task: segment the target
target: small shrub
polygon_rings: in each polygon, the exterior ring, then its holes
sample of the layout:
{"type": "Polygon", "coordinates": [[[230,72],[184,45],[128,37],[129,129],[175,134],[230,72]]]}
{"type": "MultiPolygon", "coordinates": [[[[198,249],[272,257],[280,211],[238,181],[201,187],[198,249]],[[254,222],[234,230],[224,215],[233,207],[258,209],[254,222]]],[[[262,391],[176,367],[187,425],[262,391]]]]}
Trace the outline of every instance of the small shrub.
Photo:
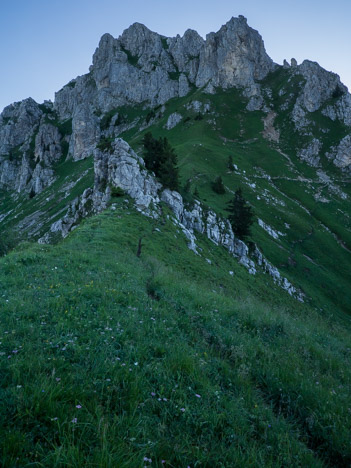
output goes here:
{"type": "Polygon", "coordinates": [[[120,187],[112,186],[111,189],[111,197],[116,197],[116,198],[125,196],[125,191],[120,187]]]}
{"type": "Polygon", "coordinates": [[[178,81],[180,76],[180,73],[178,69],[177,71],[173,72],[168,72],[169,78],[172,80],[178,81]]]}
{"type": "Polygon", "coordinates": [[[134,66],[138,66],[138,62],[139,58],[137,55],[133,55],[130,51],[126,49],[121,45],[121,48],[123,52],[127,55],[128,62],[132,65],[134,66]]]}
{"type": "Polygon", "coordinates": [[[254,213],[251,207],[247,203],[247,202],[243,196],[241,188],[236,190],[234,197],[228,204],[228,210],[230,214],[228,218],[231,224],[234,233],[239,239],[243,240],[250,235],[250,229],[254,219],[254,213]]]}
{"type": "Polygon", "coordinates": [[[62,135],[64,136],[73,134],[72,133],[72,119],[68,119],[64,121],[57,124],[58,129],[61,134],[62,135]]]}
{"type": "MultiPolygon", "coordinates": [[[[100,129],[103,131],[109,128],[112,119],[117,112],[117,109],[113,109],[108,112],[104,114],[100,121],[100,129]]],[[[118,121],[118,118],[117,119],[118,121]]]]}
{"type": "Polygon", "coordinates": [[[161,40],[163,49],[168,50],[169,48],[169,46],[167,42],[167,38],[165,37],[161,38],[161,40]]]}
{"type": "Polygon", "coordinates": [[[101,138],[100,142],[98,143],[97,148],[103,151],[109,151],[111,154],[113,150],[112,145],[112,140],[111,138],[107,138],[103,137],[105,138],[101,138]]]}
{"type": "Polygon", "coordinates": [[[156,117],[156,114],[154,110],[151,110],[151,112],[150,110],[146,116],[146,123],[149,123],[150,120],[156,117]]]}
{"type": "Polygon", "coordinates": [[[332,94],[332,98],[336,99],[342,97],[345,93],[338,84],[337,86],[336,84],[336,88],[334,90],[332,94]]]}
{"type": "Polygon", "coordinates": [[[215,179],[215,180],[212,184],[212,189],[215,193],[219,194],[223,194],[227,192],[226,191],[221,177],[220,176],[215,179]]]}

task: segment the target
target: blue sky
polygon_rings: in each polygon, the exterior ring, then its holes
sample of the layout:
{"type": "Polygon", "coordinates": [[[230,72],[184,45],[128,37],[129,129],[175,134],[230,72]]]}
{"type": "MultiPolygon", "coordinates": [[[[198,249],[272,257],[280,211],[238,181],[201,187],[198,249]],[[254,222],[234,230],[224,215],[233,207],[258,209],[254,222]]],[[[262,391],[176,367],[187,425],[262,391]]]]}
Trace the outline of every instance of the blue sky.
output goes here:
{"type": "Polygon", "coordinates": [[[233,16],[242,14],[248,18],[248,24],[259,31],[264,40],[267,52],[275,62],[282,63],[283,59],[294,57],[300,62],[306,58],[316,61],[325,68],[339,74],[351,91],[351,58],[350,54],[351,34],[350,22],[351,14],[351,0],[284,0],[191,0],[122,0],[0,0],[0,110],[10,103],[30,96],[39,102],[54,98],[54,93],[72,78],[87,72],[95,49],[102,34],[109,32],[116,38],[133,22],[141,22],[153,30],[168,36],[183,34],[187,28],[195,29],[204,37],[208,32],[216,31],[233,16]]]}

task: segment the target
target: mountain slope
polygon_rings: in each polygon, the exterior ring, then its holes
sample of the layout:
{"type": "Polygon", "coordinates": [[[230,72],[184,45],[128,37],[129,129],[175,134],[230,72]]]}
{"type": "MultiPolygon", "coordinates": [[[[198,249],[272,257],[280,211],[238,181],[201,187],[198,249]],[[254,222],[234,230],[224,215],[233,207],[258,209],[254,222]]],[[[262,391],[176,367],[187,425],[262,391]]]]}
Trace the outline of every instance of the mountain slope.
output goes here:
{"type": "Polygon", "coordinates": [[[36,103],[30,98],[6,107],[0,117],[0,251],[1,319],[0,323],[1,463],[5,466],[229,466],[347,466],[351,465],[349,391],[351,248],[351,96],[337,75],[310,61],[274,64],[265,51],[262,38],[239,16],[203,39],[191,29],[181,37],[165,38],[136,22],[117,39],[103,35],[88,74],[73,80],[56,94],[55,102],[36,103]],[[164,188],[143,163],[143,138],[148,131],[156,138],[167,138],[178,155],[180,193],[164,188]],[[237,238],[227,220],[227,204],[239,186],[257,216],[247,245],[237,238]],[[213,181],[220,176],[227,191],[221,196],[212,190],[213,181]]]}
{"type": "Polygon", "coordinates": [[[168,219],[151,222],[133,209],[132,204],[120,199],[102,214],[85,221],[64,241],[54,246],[25,246],[0,260],[0,280],[4,293],[0,299],[2,312],[1,329],[1,461],[3,466],[57,466],[64,464],[79,466],[164,466],[194,466],[198,464],[205,466],[347,466],[351,458],[349,446],[350,416],[346,410],[350,382],[349,357],[350,339],[342,324],[322,316],[276,289],[267,287],[264,276],[252,277],[219,247],[200,235],[198,241],[204,256],[194,256],[181,233],[168,219]],[[141,256],[137,259],[136,252],[140,234],[144,237],[141,256]]]}

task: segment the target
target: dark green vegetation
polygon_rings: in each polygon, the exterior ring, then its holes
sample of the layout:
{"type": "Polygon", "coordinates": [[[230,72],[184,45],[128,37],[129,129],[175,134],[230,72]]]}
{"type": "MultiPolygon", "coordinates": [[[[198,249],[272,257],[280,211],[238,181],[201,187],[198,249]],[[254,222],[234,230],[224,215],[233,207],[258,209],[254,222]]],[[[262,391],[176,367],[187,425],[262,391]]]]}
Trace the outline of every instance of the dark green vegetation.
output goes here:
{"type": "Polygon", "coordinates": [[[347,466],[351,460],[350,444],[351,414],[348,410],[350,381],[350,337],[338,319],[330,319],[282,294],[266,276],[250,277],[226,251],[200,236],[199,242],[203,255],[197,256],[187,248],[184,236],[167,220],[152,221],[136,212],[121,198],[117,198],[115,208],[86,221],[64,241],[54,246],[24,245],[0,260],[1,308],[0,337],[0,454],[2,466],[74,467],[213,466],[232,467],[255,466],[269,467],[294,466],[312,467],[347,466]],[[135,255],[140,235],[144,237],[141,258],[135,255]]]}
{"type": "Polygon", "coordinates": [[[225,188],[221,176],[218,176],[214,181],[212,184],[212,189],[215,193],[220,194],[220,195],[225,193],[225,188]]]}
{"type": "Polygon", "coordinates": [[[254,219],[254,214],[252,209],[247,203],[243,196],[241,188],[236,190],[236,191],[232,200],[228,204],[228,210],[229,214],[228,218],[232,226],[233,231],[236,236],[243,240],[250,235],[251,231],[250,229],[254,219]]]}
{"type": "Polygon", "coordinates": [[[177,156],[174,150],[169,143],[168,139],[164,137],[165,138],[154,139],[150,131],[144,135],[143,141],[144,151],[143,155],[146,167],[156,175],[163,186],[172,190],[179,190],[179,180],[177,162],[177,156]]]}

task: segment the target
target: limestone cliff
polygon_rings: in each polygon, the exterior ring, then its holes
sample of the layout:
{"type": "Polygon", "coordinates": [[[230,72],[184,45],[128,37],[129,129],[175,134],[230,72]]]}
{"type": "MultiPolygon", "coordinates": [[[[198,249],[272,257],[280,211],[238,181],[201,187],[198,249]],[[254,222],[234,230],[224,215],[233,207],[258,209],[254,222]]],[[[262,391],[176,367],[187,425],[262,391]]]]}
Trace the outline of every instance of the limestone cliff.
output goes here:
{"type": "MultiPolygon", "coordinates": [[[[247,101],[247,110],[260,110],[271,113],[262,95],[262,80],[279,67],[267,55],[262,38],[257,31],[248,26],[246,18],[240,16],[230,20],[217,33],[212,32],[203,39],[196,31],[188,30],[182,36],[166,37],[151,31],[142,24],[134,23],[116,39],[109,34],[103,35],[95,52],[89,73],[72,80],[56,94],[54,104],[39,105],[30,99],[7,106],[0,117],[0,179],[1,187],[13,190],[38,193],[55,179],[51,166],[62,156],[78,160],[89,157],[101,136],[116,137],[119,133],[116,123],[111,121],[111,128],[101,129],[101,119],[108,113],[123,105],[141,104],[150,108],[163,104],[172,98],[185,96],[193,88],[199,88],[208,93],[214,93],[216,88],[227,89],[233,87],[240,88],[247,101]],[[47,126],[39,130],[42,125],[52,124],[59,128],[60,123],[72,120],[71,131],[56,133],[47,126]],[[49,133],[41,140],[46,149],[51,144],[49,153],[38,145],[37,134],[49,133]]],[[[351,97],[337,75],[326,71],[317,64],[306,60],[300,66],[293,60],[291,66],[285,60],[283,69],[290,68],[292,75],[302,76],[304,83],[294,101],[291,117],[297,130],[303,133],[307,132],[308,115],[318,110],[332,120],[337,120],[351,128],[351,97]]],[[[334,149],[329,152],[334,158],[335,164],[345,170],[349,169],[348,159],[351,147],[346,148],[347,138],[339,150],[334,149]]],[[[319,158],[318,142],[301,149],[301,157],[315,166],[319,158]]],[[[172,120],[166,128],[175,126],[172,120]]]]}

